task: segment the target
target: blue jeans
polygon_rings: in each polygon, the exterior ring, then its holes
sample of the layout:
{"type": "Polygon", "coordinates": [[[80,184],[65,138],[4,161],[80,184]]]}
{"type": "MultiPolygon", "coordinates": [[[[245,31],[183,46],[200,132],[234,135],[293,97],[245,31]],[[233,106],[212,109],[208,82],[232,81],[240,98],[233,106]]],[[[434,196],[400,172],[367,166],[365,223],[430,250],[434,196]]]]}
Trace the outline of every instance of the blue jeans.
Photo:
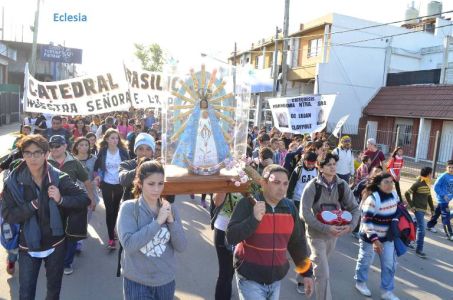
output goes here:
{"type": "Polygon", "coordinates": [[[66,243],[66,253],[64,261],[64,267],[67,268],[71,267],[73,262],[74,258],[76,252],[77,242],[71,241],[70,242],[67,238],[66,243]]]}
{"type": "Polygon", "coordinates": [[[25,251],[19,251],[19,290],[20,300],[31,300],[35,299],[37,281],[42,261],[44,260],[46,269],[47,287],[47,291],[46,300],[59,299],[62,281],[64,266],[65,248],[65,244],[63,243],[56,247],[52,254],[45,258],[33,258],[25,251]]]}
{"type": "Polygon", "coordinates": [[[169,283],[161,286],[155,286],[155,287],[143,285],[134,281],[124,278],[123,281],[123,291],[125,300],[173,300],[175,292],[175,280],[169,283]]]}
{"type": "Polygon", "coordinates": [[[237,273],[236,272],[237,288],[238,286],[239,298],[241,300],[251,300],[249,299],[258,300],[278,300],[279,298],[281,281],[277,281],[273,283],[268,285],[259,283],[252,280],[248,280],[244,277],[237,273]]]}
{"type": "Polygon", "coordinates": [[[448,203],[439,203],[436,208],[434,214],[431,218],[427,225],[428,228],[433,228],[437,223],[439,216],[441,216],[443,227],[444,230],[447,236],[449,236],[453,235],[452,226],[451,228],[450,219],[451,218],[448,203]]]}
{"type": "MultiPolygon", "coordinates": [[[[382,242],[383,248],[383,252],[379,255],[380,259],[381,267],[381,289],[388,291],[392,291],[394,288],[394,278],[396,267],[396,258],[394,246],[394,242],[382,242]]],[[[368,273],[369,269],[373,262],[375,254],[372,244],[360,240],[359,245],[360,245],[359,250],[358,259],[357,263],[354,277],[357,282],[367,282],[368,278],[368,273]]]]}
{"type": "Polygon", "coordinates": [[[10,250],[7,250],[7,260],[10,262],[16,262],[18,257],[18,248],[10,250]]]}
{"type": "Polygon", "coordinates": [[[424,217],[426,212],[422,211],[416,211],[415,214],[416,219],[417,223],[416,243],[417,244],[416,249],[417,251],[422,252],[423,250],[425,231],[425,226],[426,228],[424,217]]]}

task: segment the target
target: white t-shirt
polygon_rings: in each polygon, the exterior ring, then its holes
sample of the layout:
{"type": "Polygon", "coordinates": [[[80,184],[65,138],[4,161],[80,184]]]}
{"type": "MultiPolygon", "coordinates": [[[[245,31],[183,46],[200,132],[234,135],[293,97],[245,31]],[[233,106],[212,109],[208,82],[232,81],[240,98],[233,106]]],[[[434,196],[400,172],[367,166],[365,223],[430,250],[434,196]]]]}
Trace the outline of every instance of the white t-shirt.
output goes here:
{"type": "Polygon", "coordinates": [[[119,184],[119,168],[121,161],[120,153],[118,148],[115,154],[111,154],[109,150],[107,150],[106,163],[106,170],[104,176],[104,182],[111,184],[119,184]]]}
{"type": "Polygon", "coordinates": [[[292,201],[301,201],[301,197],[305,187],[308,182],[313,178],[317,176],[317,169],[315,168],[312,170],[307,170],[303,167],[301,167],[302,169],[295,188],[294,191],[293,197],[292,201]]]}

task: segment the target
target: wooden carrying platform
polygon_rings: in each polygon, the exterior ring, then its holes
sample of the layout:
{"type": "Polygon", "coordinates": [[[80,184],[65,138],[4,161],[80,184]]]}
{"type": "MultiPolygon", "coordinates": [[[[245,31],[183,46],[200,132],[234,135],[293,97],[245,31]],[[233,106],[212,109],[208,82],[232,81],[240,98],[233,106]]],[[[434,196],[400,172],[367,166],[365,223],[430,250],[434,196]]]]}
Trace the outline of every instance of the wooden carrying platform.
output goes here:
{"type": "Polygon", "coordinates": [[[231,180],[231,179],[235,178],[234,173],[225,169],[221,169],[219,174],[215,175],[206,176],[190,174],[187,169],[172,165],[165,165],[165,186],[162,194],[165,195],[192,194],[205,194],[223,192],[245,192],[249,189],[249,184],[242,184],[237,188],[231,180]]]}

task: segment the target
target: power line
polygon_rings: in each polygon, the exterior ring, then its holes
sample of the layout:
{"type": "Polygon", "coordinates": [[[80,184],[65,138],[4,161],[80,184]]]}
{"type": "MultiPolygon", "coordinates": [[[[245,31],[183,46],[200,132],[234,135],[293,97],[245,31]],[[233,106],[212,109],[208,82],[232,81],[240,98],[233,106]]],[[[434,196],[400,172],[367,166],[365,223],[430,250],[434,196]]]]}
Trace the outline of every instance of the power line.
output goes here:
{"type": "MultiPolygon", "coordinates": [[[[385,49],[381,47],[363,46],[355,45],[355,46],[350,44],[354,44],[359,43],[370,41],[390,38],[393,37],[411,34],[422,32],[426,32],[423,30],[412,30],[414,31],[410,31],[402,33],[383,36],[367,39],[348,42],[335,44],[336,43],[328,43],[327,47],[328,46],[345,46],[361,48],[368,48],[385,49]]],[[[244,51],[244,53],[272,53],[275,51],[273,50],[252,50],[248,51],[244,51]]],[[[434,27],[431,29],[438,29],[453,26],[453,22],[452,24],[448,24],[440,26],[434,27]]],[[[286,50],[278,50],[281,51],[300,51],[300,49],[288,49],[286,50]]]]}
{"type": "MultiPolygon", "coordinates": [[[[415,20],[432,17],[437,16],[439,16],[443,14],[452,13],[453,11],[453,10],[448,10],[450,11],[441,12],[441,13],[423,16],[419,16],[419,17],[390,22],[367,26],[359,28],[356,28],[339,31],[329,33],[330,35],[339,34],[357,31],[360,31],[368,29],[380,27],[404,22],[415,20]]],[[[306,35],[299,37],[292,37],[295,38],[306,38],[322,36],[325,34],[323,33],[320,34],[306,35]]],[[[278,40],[282,40],[284,39],[280,39],[278,40]]]]}
{"type": "MultiPolygon", "coordinates": [[[[372,25],[359,28],[348,29],[346,30],[332,32],[328,33],[328,35],[332,35],[345,33],[364,30],[374,28],[405,22],[415,20],[432,17],[439,16],[443,14],[453,13],[453,10],[448,10],[450,11],[446,11],[436,14],[421,16],[415,18],[411,18],[407,19],[372,25]]],[[[305,35],[304,36],[296,37],[290,37],[287,39],[306,39],[316,37],[320,37],[324,36],[324,32],[319,34],[305,35]]],[[[245,52],[249,53],[258,52],[264,52],[262,51],[252,50],[250,51],[242,51],[245,52]]],[[[449,26],[451,25],[447,25],[443,26],[436,27],[433,29],[440,28],[449,26]]],[[[284,41],[284,37],[279,39],[275,39],[278,41],[284,41]]],[[[263,51],[266,52],[274,52],[272,51],[263,51]]],[[[273,38],[272,42],[275,41],[273,38]]],[[[290,51],[295,51],[293,50],[287,50],[290,51]]],[[[412,31],[415,32],[419,32],[417,31],[412,31]]]]}
{"type": "MultiPolygon", "coordinates": [[[[403,32],[405,33],[396,34],[385,36],[356,41],[349,42],[337,44],[331,44],[329,45],[337,46],[341,46],[353,44],[370,41],[374,40],[390,38],[392,37],[399,36],[416,33],[420,32],[424,32],[424,30],[413,30],[415,31],[403,32]]],[[[438,29],[446,27],[453,26],[453,24],[449,24],[445,25],[439,26],[432,28],[434,29],[438,29]]]]}

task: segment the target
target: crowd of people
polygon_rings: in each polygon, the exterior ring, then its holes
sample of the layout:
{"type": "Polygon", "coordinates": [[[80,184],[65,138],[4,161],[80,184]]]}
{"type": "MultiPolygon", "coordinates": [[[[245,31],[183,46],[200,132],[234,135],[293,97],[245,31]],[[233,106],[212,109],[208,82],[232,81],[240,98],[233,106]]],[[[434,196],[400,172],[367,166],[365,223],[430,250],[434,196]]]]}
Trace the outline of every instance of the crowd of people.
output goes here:
{"type": "MultiPolygon", "coordinates": [[[[420,174],[408,191],[401,191],[400,180],[404,161],[402,148],[396,148],[387,160],[373,138],[367,139],[367,148],[358,154],[353,152],[351,137],[343,135],[335,147],[326,132],[309,135],[282,133],[275,128],[250,127],[247,140],[247,155],[252,163],[245,169],[254,174],[248,193],[212,193],[209,207],[219,270],[213,294],[214,299],[231,299],[234,274],[240,299],[279,299],[281,281],[289,271],[288,251],[296,268],[297,292],[311,298],[314,293],[317,299],[331,299],[329,260],[339,237],[349,234],[360,240],[355,271],[355,287],[363,296],[372,296],[367,284],[369,269],[376,253],[381,258],[381,299],[399,299],[393,292],[398,248],[395,241],[392,222],[401,210],[413,211],[416,222],[416,243],[404,242],[420,257],[425,259],[424,244],[425,229],[436,232],[435,226],[440,215],[446,236],[453,241],[448,205],[453,197],[453,161],[448,161],[446,172],[437,179],[434,185],[436,208],[431,193],[433,169],[427,167],[420,170],[420,174]],[[424,219],[429,209],[433,215],[426,225],[424,219]]],[[[34,299],[39,268],[44,259],[47,276],[47,299],[59,299],[63,276],[73,274],[75,253],[83,251],[83,239],[87,237],[86,227],[101,198],[104,205],[108,250],[119,249],[118,274],[123,275],[123,295],[125,299],[173,299],[176,287],[175,279],[176,269],[174,254],[185,250],[187,242],[174,197],[162,197],[165,180],[165,169],[161,162],[161,119],[153,110],[136,110],[120,114],[69,117],[31,114],[25,118],[10,155],[0,164],[0,171],[6,171],[1,200],[3,224],[18,225],[20,232],[16,247],[9,247],[6,269],[12,276],[19,261],[20,299],[34,299]]],[[[205,193],[200,204],[208,209],[205,193]]]]}

